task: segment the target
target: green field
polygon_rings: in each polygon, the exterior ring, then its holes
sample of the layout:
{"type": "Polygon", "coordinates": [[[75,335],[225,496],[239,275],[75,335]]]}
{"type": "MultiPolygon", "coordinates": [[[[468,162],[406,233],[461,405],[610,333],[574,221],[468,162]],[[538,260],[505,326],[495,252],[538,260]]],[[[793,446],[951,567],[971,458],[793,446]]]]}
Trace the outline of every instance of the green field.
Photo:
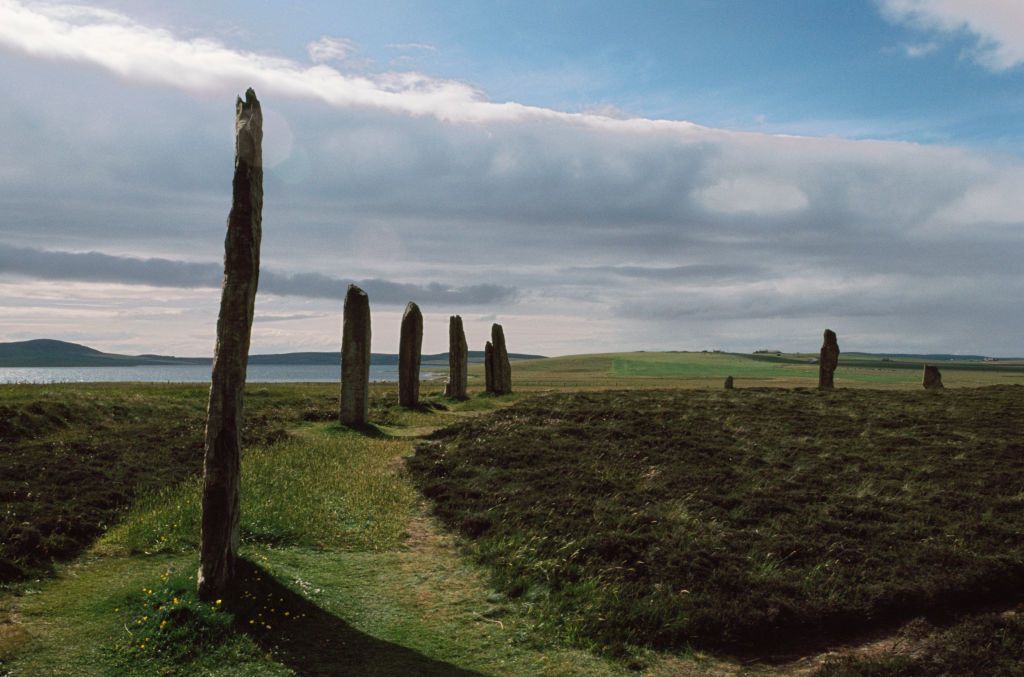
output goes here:
{"type": "MultiPolygon", "coordinates": [[[[580,389],[667,387],[699,388],[720,387],[727,376],[734,376],[737,388],[761,386],[782,387],[813,387],[817,385],[816,355],[754,355],[707,352],[632,352],[570,356],[537,360],[515,361],[513,365],[515,385],[529,391],[551,388],[580,389]]],[[[835,381],[837,387],[898,388],[921,388],[923,361],[897,358],[885,361],[878,356],[841,355],[835,381]]],[[[953,362],[936,362],[942,371],[944,384],[950,388],[1005,384],[1024,384],[1024,365],[973,361],[953,362]]],[[[482,379],[482,370],[476,371],[471,368],[471,373],[482,379]]]]}
{"type": "Polygon", "coordinates": [[[359,674],[678,674],[751,670],[835,674],[960,674],[964,665],[982,665],[993,675],[1023,659],[1021,623],[1005,606],[1020,599],[1021,395],[1019,367],[943,366],[947,392],[923,392],[917,366],[841,362],[835,394],[790,388],[817,382],[807,356],[742,356],[711,353],[627,353],[513,362],[515,395],[497,398],[479,393],[483,374],[471,372],[471,400],[456,403],[439,398],[437,381],[422,384],[431,405],[410,413],[397,407],[394,383],[373,386],[370,430],[357,433],[335,425],[336,384],[254,384],[247,387],[247,445],[243,458],[243,585],[220,605],[202,605],[193,593],[205,385],[120,384],[0,387],[0,567],[0,674],[318,674],[344,667],[359,674]],[[880,653],[838,629],[844,617],[865,631],[892,637],[892,651],[880,653]],[[650,586],[687,573],[695,576],[681,608],[650,586]],[[553,515],[593,542],[565,570],[565,537],[553,515]],[[813,644],[794,649],[810,623],[822,630],[813,644]],[[426,437],[442,429],[435,443],[405,464],[426,437]],[[726,394],[720,380],[731,373],[738,389],[726,394]],[[645,554],[652,535],[660,544],[658,558],[645,554]],[[997,605],[996,611],[970,611],[983,599],[997,605]],[[579,506],[590,506],[594,519],[579,521],[579,506]],[[655,599],[646,612],[628,600],[655,599]],[[867,390],[878,375],[885,390],[867,390]],[[643,521],[652,515],[670,532],[643,521]]]}

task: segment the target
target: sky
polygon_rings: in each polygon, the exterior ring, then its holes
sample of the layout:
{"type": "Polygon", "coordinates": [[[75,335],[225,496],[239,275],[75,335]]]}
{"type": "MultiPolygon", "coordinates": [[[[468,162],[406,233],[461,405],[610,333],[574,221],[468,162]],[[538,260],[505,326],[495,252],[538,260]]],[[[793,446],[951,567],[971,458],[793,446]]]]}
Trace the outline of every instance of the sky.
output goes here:
{"type": "Polygon", "coordinates": [[[500,1],[205,2],[0,0],[0,342],[55,337],[118,353],[212,355],[232,169],[234,98],[253,86],[264,111],[264,203],[261,277],[252,340],[253,353],[338,350],[345,286],[356,281],[371,297],[374,351],[397,353],[399,320],[406,301],[417,301],[425,317],[424,352],[446,351],[448,315],[462,315],[471,349],[482,349],[492,321],[503,324],[510,351],[551,355],[628,350],[816,351],[826,326],[836,331],[843,351],[1024,354],[1024,0],[703,0],[662,2],[500,1]]]}

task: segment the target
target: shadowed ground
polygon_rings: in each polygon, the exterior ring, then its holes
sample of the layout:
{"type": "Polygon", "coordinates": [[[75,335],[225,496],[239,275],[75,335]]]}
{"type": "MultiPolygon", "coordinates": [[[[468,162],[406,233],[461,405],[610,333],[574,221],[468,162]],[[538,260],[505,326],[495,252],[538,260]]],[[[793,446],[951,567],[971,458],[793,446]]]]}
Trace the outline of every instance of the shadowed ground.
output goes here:
{"type": "Polygon", "coordinates": [[[370,675],[437,675],[468,676],[481,674],[433,659],[413,650],[367,635],[284,586],[265,570],[248,560],[239,559],[240,589],[224,602],[227,609],[235,614],[237,629],[251,637],[259,647],[272,654],[275,660],[302,675],[328,675],[347,674],[370,675]]]}

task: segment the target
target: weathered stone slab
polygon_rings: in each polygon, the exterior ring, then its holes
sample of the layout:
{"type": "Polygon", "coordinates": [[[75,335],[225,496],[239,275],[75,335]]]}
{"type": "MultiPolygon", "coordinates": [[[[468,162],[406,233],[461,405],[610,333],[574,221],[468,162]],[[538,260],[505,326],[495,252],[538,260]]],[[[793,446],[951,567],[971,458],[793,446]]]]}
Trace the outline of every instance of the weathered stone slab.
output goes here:
{"type": "Polygon", "coordinates": [[[239,539],[240,507],[240,459],[243,395],[259,271],[263,195],[262,140],[262,112],[254,91],[248,89],[244,100],[236,101],[235,156],[231,209],[228,217],[224,260],[225,266],[205,435],[200,554],[197,587],[200,596],[206,600],[223,594],[234,581],[239,539]]]}
{"type": "Polygon", "coordinates": [[[724,389],[734,389],[734,380],[732,376],[727,376],[724,382],[724,389]]]}
{"type": "Polygon", "coordinates": [[[415,303],[409,302],[406,307],[401,323],[399,361],[399,399],[400,405],[409,408],[416,408],[419,403],[419,398],[421,350],[423,331],[423,318],[420,310],[415,303]]]}
{"type": "Polygon", "coordinates": [[[935,366],[925,365],[923,371],[923,387],[926,389],[940,389],[944,388],[939,368],[935,366]]]}
{"type": "Polygon", "coordinates": [[[493,392],[500,395],[512,393],[511,369],[507,351],[503,329],[500,324],[493,324],[491,341],[492,353],[493,392]]]}
{"type": "Polygon", "coordinates": [[[834,373],[837,367],[840,351],[838,346],[836,333],[829,329],[824,330],[824,340],[821,348],[819,362],[819,389],[834,389],[834,373]]]}
{"type": "Polygon", "coordinates": [[[446,397],[457,399],[467,399],[468,371],[468,348],[463,327],[462,317],[455,315],[450,317],[449,328],[449,378],[445,390],[446,397]]]}
{"type": "Polygon", "coordinates": [[[485,345],[484,355],[485,375],[485,391],[489,393],[494,393],[495,374],[494,357],[493,345],[489,340],[485,345]]]}
{"type": "Polygon", "coordinates": [[[369,378],[371,358],[371,319],[368,295],[356,285],[349,285],[344,304],[341,361],[340,421],[343,425],[355,427],[364,426],[368,421],[369,378]]]}

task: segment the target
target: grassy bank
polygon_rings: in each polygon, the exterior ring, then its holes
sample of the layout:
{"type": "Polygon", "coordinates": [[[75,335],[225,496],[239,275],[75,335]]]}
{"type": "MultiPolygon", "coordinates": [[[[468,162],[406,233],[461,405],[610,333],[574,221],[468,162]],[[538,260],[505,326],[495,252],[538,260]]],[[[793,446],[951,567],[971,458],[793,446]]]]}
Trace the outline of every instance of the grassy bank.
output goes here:
{"type": "Polygon", "coordinates": [[[780,390],[620,392],[554,395],[528,400],[498,414],[440,432],[408,462],[424,494],[433,500],[437,516],[473,542],[473,554],[493,570],[495,583],[511,596],[532,601],[572,641],[614,649],[633,644],[675,649],[692,645],[750,651],[813,639],[825,642],[866,628],[923,614],[953,613],[983,602],[1008,601],[1024,594],[1024,446],[1024,397],[1019,386],[943,392],[912,392],[780,390]]]}

